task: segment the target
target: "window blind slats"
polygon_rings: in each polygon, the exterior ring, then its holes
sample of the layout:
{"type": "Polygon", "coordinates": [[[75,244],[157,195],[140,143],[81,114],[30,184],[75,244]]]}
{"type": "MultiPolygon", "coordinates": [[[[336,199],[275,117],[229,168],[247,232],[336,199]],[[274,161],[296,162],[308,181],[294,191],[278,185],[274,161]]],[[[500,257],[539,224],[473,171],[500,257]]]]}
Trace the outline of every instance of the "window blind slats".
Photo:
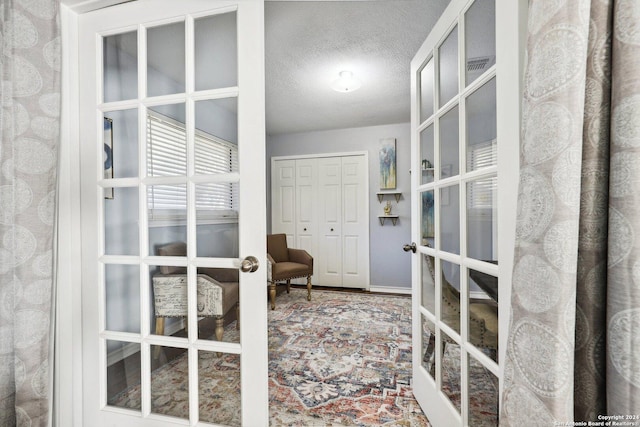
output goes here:
{"type": "MultiPolygon", "coordinates": [[[[476,209],[494,209],[494,196],[497,189],[497,178],[493,178],[483,179],[471,182],[469,186],[468,197],[467,203],[469,208],[476,209]]],[[[497,164],[497,148],[496,139],[472,146],[470,152],[468,159],[468,170],[476,170],[497,164]]]]}
{"type": "MultiPolygon", "coordinates": [[[[185,175],[187,162],[186,131],[183,124],[154,112],[147,115],[147,144],[148,168],[147,172],[149,176],[164,176],[185,175]]],[[[201,174],[217,174],[233,172],[238,170],[237,146],[197,130],[195,137],[195,172],[201,174]]],[[[237,182],[196,185],[196,211],[218,212],[223,217],[237,216],[238,192],[237,182]]],[[[149,187],[148,204],[151,218],[163,215],[157,211],[171,211],[175,217],[175,212],[183,212],[186,217],[186,186],[170,186],[157,185],[149,187]]]]}

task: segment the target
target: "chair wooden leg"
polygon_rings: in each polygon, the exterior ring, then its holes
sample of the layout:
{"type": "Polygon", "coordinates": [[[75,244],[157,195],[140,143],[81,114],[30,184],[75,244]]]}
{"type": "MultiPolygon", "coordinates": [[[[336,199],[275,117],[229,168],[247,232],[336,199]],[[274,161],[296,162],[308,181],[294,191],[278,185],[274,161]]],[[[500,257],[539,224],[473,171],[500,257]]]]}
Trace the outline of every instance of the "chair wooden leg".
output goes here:
{"type": "Polygon", "coordinates": [[[239,302],[236,306],[236,319],[237,317],[236,324],[236,330],[239,330],[240,328],[240,313],[239,302]]]}
{"type": "Polygon", "coordinates": [[[307,278],[307,289],[308,293],[307,298],[308,301],[311,301],[311,291],[312,287],[311,278],[310,274],[307,278]]]}
{"type": "Polygon", "coordinates": [[[220,317],[216,317],[215,322],[215,332],[216,340],[220,342],[222,341],[224,333],[224,318],[225,317],[221,316],[220,317]]]}
{"type": "Polygon", "coordinates": [[[271,306],[271,309],[274,310],[275,308],[276,288],[276,284],[275,282],[271,282],[269,285],[269,294],[271,306]]]}
{"type": "Polygon", "coordinates": [[[286,283],[286,287],[288,295],[290,292],[290,284],[291,280],[289,278],[286,283]]]}
{"type": "MultiPolygon", "coordinates": [[[[161,317],[157,317],[156,320],[156,332],[155,330],[156,335],[164,335],[165,319],[166,318],[161,317]]],[[[158,359],[160,355],[161,347],[159,346],[155,346],[154,352],[153,354],[153,358],[157,360],[158,359]]]]}

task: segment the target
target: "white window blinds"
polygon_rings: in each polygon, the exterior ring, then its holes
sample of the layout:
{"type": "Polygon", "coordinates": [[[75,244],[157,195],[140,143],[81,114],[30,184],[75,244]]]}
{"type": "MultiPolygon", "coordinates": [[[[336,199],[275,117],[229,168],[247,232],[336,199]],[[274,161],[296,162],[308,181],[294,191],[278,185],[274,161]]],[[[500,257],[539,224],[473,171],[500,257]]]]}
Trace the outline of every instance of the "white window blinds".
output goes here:
{"type": "MultiPolygon", "coordinates": [[[[186,131],[183,124],[172,119],[151,111],[147,117],[147,172],[149,176],[175,176],[186,175],[187,156],[186,143],[186,131]]],[[[195,174],[223,174],[238,170],[238,151],[236,145],[196,129],[194,148],[195,160],[195,174]]],[[[202,184],[196,185],[196,208],[198,216],[217,217],[237,217],[238,191],[238,183],[224,183],[202,184]]],[[[169,214],[186,216],[187,197],[185,185],[151,185],[148,192],[148,205],[151,218],[163,217],[169,214]]]]}
{"type": "MultiPolygon", "coordinates": [[[[484,178],[470,183],[467,196],[468,207],[472,209],[494,209],[494,198],[497,187],[497,177],[490,178],[484,178]]],[[[474,145],[470,149],[468,160],[468,170],[476,170],[497,164],[497,150],[496,139],[489,141],[474,145]]]]}

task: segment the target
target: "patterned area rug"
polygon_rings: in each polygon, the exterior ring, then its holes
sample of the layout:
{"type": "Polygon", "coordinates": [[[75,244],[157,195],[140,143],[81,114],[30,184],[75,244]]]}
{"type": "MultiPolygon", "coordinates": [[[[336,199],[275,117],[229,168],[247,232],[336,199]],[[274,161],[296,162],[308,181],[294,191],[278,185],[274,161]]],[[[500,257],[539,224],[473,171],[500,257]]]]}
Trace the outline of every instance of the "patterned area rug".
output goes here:
{"type": "Polygon", "coordinates": [[[346,425],[373,426],[387,425],[404,426],[429,426],[428,422],[411,393],[411,299],[407,297],[379,296],[326,291],[314,291],[312,302],[305,301],[303,290],[292,289],[291,293],[278,296],[276,309],[269,314],[270,404],[271,426],[327,426],[346,425]]]}
{"type": "MultiPolygon", "coordinates": [[[[424,426],[430,425],[411,393],[411,299],[407,297],[386,296],[328,291],[314,291],[312,302],[306,301],[306,290],[293,288],[290,294],[278,295],[276,311],[269,310],[269,368],[270,424],[276,426],[424,426]]],[[[242,425],[239,412],[240,396],[239,356],[201,352],[199,356],[200,399],[200,420],[235,426],[242,425]]],[[[183,355],[153,371],[151,376],[152,412],[184,418],[188,416],[188,376],[186,359],[183,355]]],[[[110,399],[110,405],[140,409],[140,389],[138,384],[110,399]]],[[[446,374],[444,389],[459,408],[459,378],[446,374]]],[[[477,425],[492,425],[497,408],[491,408],[486,419],[476,419],[477,425]]],[[[225,327],[225,340],[237,340],[235,322],[225,327]]],[[[479,376],[470,381],[478,384],[477,393],[488,386],[493,394],[493,386],[479,376]]]]}

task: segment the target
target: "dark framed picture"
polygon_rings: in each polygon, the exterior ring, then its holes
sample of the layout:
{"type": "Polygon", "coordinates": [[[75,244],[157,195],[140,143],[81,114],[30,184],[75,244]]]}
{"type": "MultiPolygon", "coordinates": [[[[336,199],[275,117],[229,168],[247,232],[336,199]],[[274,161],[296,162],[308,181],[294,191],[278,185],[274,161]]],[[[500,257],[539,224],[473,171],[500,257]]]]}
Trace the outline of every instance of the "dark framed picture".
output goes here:
{"type": "MultiPolygon", "coordinates": [[[[104,153],[103,157],[104,163],[104,179],[113,179],[114,175],[113,139],[113,122],[111,118],[104,117],[103,127],[104,131],[103,139],[104,143],[104,153]]],[[[104,195],[105,199],[113,199],[114,195],[114,187],[104,188],[104,195]]]]}

